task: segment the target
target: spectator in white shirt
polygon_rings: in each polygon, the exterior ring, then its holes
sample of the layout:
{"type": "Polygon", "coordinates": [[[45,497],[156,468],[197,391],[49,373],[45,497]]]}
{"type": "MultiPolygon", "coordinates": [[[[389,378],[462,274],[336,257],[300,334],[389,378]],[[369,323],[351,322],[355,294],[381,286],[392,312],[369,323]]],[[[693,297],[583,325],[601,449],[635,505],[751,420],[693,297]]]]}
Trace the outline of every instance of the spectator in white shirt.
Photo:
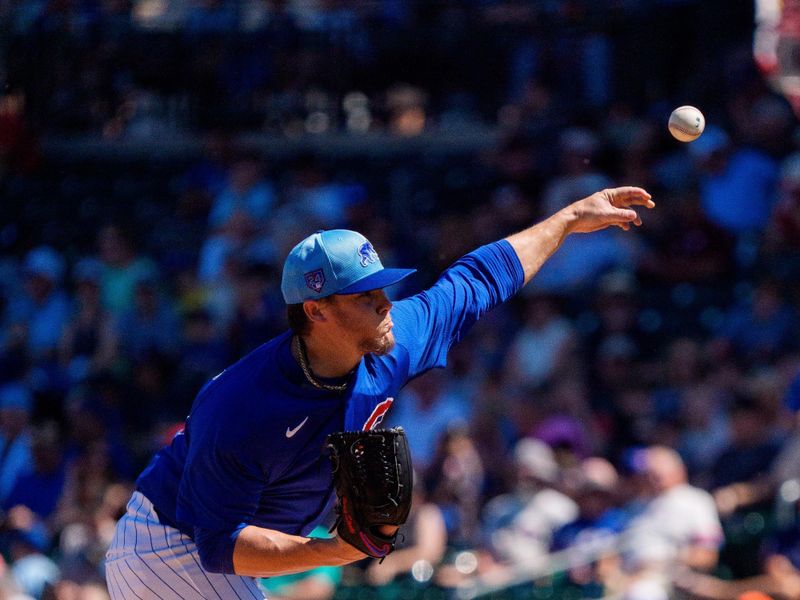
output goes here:
{"type": "MultiPolygon", "coordinates": [[[[661,588],[666,599],[666,588],[671,571],[682,566],[707,572],[717,564],[719,548],[723,540],[723,533],[714,501],[709,493],[688,483],[685,465],[677,452],[670,448],[659,446],[651,446],[645,450],[642,463],[650,493],[641,512],[631,520],[621,539],[622,565],[625,572],[623,598],[638,599],[637,590],[652,590],[661,588]]],[[[650,595],[651,600],[655,600],[661,596],[650,595]]]]}

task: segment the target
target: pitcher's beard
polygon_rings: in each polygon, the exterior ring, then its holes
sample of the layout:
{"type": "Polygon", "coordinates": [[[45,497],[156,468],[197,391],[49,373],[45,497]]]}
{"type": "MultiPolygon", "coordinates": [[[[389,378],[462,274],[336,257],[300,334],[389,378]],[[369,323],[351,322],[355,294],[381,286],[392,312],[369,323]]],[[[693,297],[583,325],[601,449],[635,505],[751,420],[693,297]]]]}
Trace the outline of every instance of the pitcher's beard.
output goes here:
{"type": "Polygon", "coordinates": [[[363,340],[361,346],[362,353],[371,353],[380,356],[386,355],[392,350],[395,345],[395,340],[392,332],[388,331],[387,333],[375,338],[363,340]]]}

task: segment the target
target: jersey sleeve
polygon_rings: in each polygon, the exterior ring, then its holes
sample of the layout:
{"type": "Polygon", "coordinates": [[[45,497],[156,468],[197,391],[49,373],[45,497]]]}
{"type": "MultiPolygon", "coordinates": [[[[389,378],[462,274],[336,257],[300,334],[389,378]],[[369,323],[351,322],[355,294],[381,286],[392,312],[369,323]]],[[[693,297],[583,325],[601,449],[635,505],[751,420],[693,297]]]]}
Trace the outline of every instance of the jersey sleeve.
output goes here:
{"type": "Polygon", "coordinates": [[[248,425],[237,411],[204,411],[201,406],[190,418],[187,428],[190,438],[185,465],[178,491],[177,514],[179,521],[194,527],[194,539],[204,568],[212,572],[233,573],[233,549],[240,530],[249,523],[257,509],[260,496],[268,482],[268,475],[254,457],[262,454],[253,450],[262,442],[246,432],[253,432],[255,427],[248,425]]]}
{"type": "Polygon", "coordinates": [[[414,296],[397,302],[393,308],[396,342],[408,352],[408,378],[414,377],[432,368],[445,366],[447,353],[451,346],[462,338],[473,324],[490,309],[508,299],[521,288],[524,282],[523,268],[512,246],[505,239],[482,247],[464,256],[447,269],[432,287],[414,296]]]}

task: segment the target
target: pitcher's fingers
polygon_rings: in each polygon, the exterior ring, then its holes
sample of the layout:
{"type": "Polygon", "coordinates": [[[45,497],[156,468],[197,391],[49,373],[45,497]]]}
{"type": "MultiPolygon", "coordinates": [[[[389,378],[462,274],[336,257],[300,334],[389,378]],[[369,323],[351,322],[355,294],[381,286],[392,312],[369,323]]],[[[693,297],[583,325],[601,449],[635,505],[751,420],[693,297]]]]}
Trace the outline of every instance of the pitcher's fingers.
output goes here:
{"type": "Polygon", "coordinates": [[[638,214],[633,209],[618,209],[616,212],[616,218],[613,224],[628,232],[631,224],[637,225],[641,225],[641,220],[638,214]]]}
{"type": "Polygon", "coordinates": [[[631,209],[620,209],[618,212],[621,221],[626,225],[632,224],[636,226],[642,225],[642,221],[640,217],[637,212],[631,209]]]}
{"type": "Polygon", "coordinates": [[[618,207],[632,205],[642,205],[652,209],[656,204],[652,201],[650,194],[642,188],[631,186],[624,186],[622,187],[606,190],[606,194],[613,205],[618,207]]]}

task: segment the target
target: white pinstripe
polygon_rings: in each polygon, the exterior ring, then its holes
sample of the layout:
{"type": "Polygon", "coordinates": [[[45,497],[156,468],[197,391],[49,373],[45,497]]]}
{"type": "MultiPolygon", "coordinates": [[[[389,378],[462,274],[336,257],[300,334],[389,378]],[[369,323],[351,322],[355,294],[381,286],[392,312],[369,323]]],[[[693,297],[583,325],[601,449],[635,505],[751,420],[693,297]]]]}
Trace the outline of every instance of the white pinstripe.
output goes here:
{"type": "Polygon", "coordinates": [[[176,529],[160,523],[151,503],[141,492],[135,492],[127,506],[126,514],[118,522],[113,541],[106,555],[105,569],[108,588],[112,600],[132,599],[145,600],[225,600],[229,599],[252,600],[262,600],[264,596],[254,578],[231,575],[210,573],[202,569],[196,546],[191,539],[176,529]]]}

